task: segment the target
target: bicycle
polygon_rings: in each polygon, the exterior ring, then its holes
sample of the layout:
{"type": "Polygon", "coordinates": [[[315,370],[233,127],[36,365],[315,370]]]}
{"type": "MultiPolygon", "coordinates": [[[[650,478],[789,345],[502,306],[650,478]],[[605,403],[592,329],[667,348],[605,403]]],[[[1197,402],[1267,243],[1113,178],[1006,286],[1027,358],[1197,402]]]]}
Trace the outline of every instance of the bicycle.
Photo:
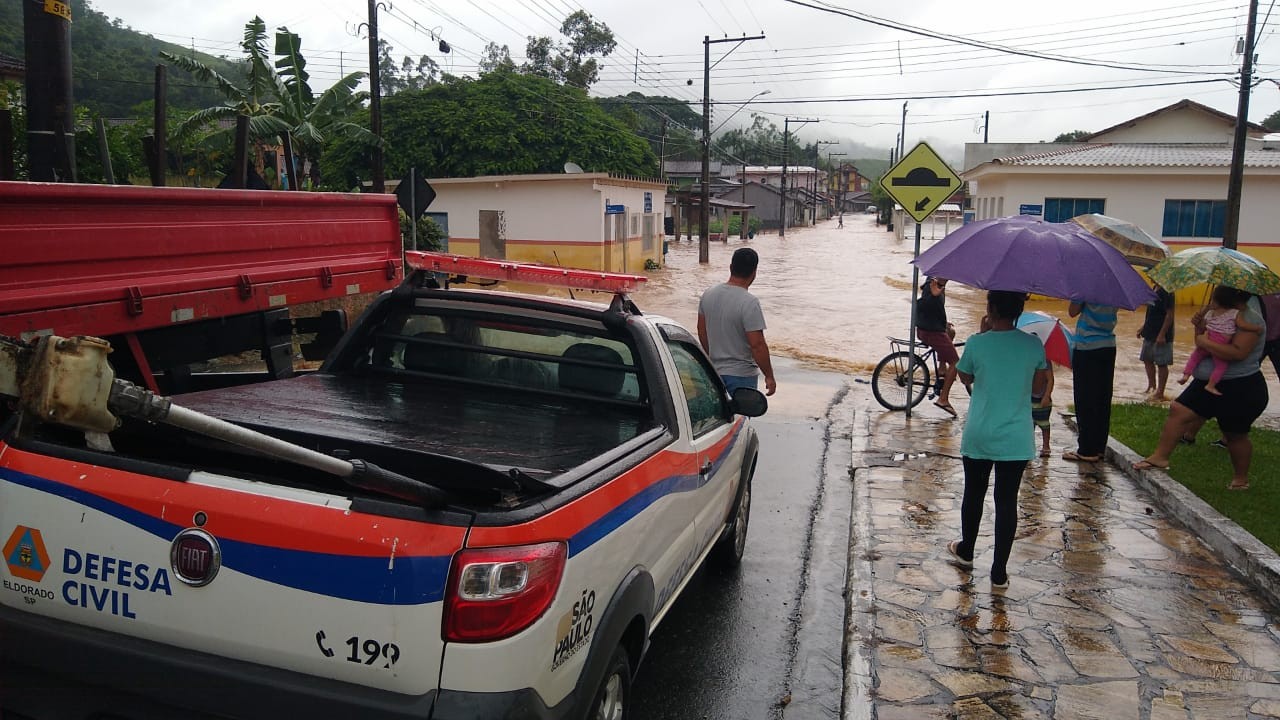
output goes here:
{"type": "MultiPolygon", "coordinates": [[[[940,392],[943,380],[938,371],[938,362],[935,350],[919,341],[915,342],[916,352],[913,369],[911,361],[910,341],[890,336],[891,352],[879,362],[874,371],[871,383],[874,397],[885,409],[900,410],[907,408],[908,378],[910,372],[912,397],[909,405],[913,408],[921,403],[927,395],[932,398],[940,392]]],[[[953,344],[958,348],[964,346],[962,341],[953,344]]]]}

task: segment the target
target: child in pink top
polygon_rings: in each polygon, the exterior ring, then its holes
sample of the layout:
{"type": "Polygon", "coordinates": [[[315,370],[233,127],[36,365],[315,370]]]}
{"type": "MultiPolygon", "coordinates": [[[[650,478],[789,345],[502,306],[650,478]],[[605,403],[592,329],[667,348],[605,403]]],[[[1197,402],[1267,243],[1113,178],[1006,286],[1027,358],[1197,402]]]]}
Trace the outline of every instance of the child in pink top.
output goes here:
{"type": "MultiPolygon", "coordinates": [[[[1257,332],[1262,328],[1244,321],[1239,317],[1241,307],[1230,305],[1219,291],[1223,286],[1214,289],[1209,308],[1204,316],[1205,330],[1210,340],[1223,344],[1229,344],[1237,330],[1257,332]]],[[[1207,356],[1213,359],[1213,369],[1205,386],[1207,392],[1217,395],[1223,394],[1217,389],[1217,384],[1222,378],[1229,364],[1227,360],[1216,357],[1204,349],[1196,348],[1188,359],[1179,383],[1184,384],[1189,380],[1195,367],[1207,356]]]]}

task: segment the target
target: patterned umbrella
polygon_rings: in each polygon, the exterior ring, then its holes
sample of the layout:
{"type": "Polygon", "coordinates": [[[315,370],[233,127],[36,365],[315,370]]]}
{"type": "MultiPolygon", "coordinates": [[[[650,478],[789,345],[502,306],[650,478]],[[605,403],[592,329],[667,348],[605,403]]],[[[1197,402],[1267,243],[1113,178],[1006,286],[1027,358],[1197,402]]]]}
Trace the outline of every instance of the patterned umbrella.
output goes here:
{"type": "Polygon", "coordinates": [[[1223,285],[1258,295],[1264,295],[1280,292],[1280,277],[1261,262],[1248,255],[1235,250],[1216,246],[1212,247],[1197,247],[1183,250],[1160,262],[1148,271],[1150,278],[1169,291],[1173,291],[1201,284],[1223,285]]]}
{"type": "Polygon", "coordinates": [[[1055,316],[1039,311],[1025,311],[1016,319],[1015,328],[1035,336],[1041,340],[1045,348],[1046,357],[1050,362],[1071,368],[1071,354],[1074,343],[1074,336],[1055,316]]]}
{"type": "Polygon", "coordinates": [[[1076,223],[1097,237],[1121,252],[1130,264],[1147,268],[1170,256],[1170,250],[1166,245],[1133,223],[1096,213],[1089,213],[1070,218],[1070,222],[1076,223]]]}

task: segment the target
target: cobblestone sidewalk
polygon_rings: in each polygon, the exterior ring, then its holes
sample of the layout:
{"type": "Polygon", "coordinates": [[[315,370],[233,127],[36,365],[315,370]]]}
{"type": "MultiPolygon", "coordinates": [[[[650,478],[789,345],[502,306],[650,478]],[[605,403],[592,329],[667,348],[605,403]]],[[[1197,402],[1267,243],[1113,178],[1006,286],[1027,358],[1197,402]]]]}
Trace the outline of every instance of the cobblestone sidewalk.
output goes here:
{"type": "Polygon", "coordinates": [[[945,542],[959,537],[959,509],[963,480],[958,448],[966,402],[955,402],[962,419],[953,420],[924,402],[911,419],[884,411],[869,398],[855,425],[854,510],[850,556],[850,617],[844,718],[898,720],[1016,718],[1136,720],[1206,720],[1280,718],[1280,624],[1276,609],[1187,529],[1168,517],[1146,492],[1109,464],[1077,465],[1059,459],[1063,446],[1074,447],[1075,435],[1056,417],[1053,426],[1054,455],[1030,463],[1021,488],[1018,532],[1009,564],[1011,587],[1002,595],[992,593],[989,577],[993,509],[989,495],[973,571],[964,571],[946,562],[945,542]]]}

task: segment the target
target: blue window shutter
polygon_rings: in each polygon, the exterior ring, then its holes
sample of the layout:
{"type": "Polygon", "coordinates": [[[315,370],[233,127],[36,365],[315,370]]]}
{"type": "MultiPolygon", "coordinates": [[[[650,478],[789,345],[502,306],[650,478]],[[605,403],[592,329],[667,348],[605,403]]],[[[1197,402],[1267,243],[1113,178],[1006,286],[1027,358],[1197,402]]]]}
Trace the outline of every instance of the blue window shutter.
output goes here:
{"type": "Polygon", "coordinates": [[[1225,201],[1214,201],[1212,204],[1210,237],[1222,238],[1224,235],[1224,228],[1227,206],[1225,201]]]}
{"type": "Polygon", "coordinates": [[[1166,237],[1175,237],[1180,236],[1178,230],[1178,202],[1173,200],[1166,200],[1164,209],[1162,235],[1166,237]]]}

